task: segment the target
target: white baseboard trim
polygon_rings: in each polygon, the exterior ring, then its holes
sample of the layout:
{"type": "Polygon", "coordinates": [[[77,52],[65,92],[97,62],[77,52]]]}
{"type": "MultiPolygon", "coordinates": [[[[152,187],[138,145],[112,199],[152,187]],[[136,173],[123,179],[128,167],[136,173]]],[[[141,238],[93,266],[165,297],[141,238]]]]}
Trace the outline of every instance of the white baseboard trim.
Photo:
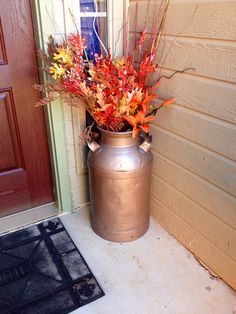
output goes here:
{"type": "Polygon", "coordinates": [[[39,221],[44,220],[50,217],[59,215],[60,213],[58,208],[55,203],[51,203],[45,205],[33,208],[14,214],[1,218],[0,219],[0,234],[5,233],[11,231],[15,229],[21,228],[28,225],[33,224],[39,221]]]}

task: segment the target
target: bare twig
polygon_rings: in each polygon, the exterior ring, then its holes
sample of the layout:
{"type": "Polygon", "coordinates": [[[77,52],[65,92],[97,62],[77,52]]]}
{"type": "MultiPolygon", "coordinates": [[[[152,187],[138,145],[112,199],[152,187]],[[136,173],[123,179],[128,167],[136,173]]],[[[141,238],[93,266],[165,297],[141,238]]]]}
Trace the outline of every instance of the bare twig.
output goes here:
{"type": "Polygon", "coordinates": [[[195,71],[196,69],[192,67],[188,67],[190,68],[187,68],[183,70],[179,70],[173,71],[175,72],[170,75],[171,76],[162,75],[164,76],[160,76],[159,80],[163,79],[161,78],[171,79],[175,74],[180,73],[184,73],[189,70],[191,70],[195,71]]]}
{"type": "MultiPolygon", "coordinates": [[[[171,49],[175,42],[176,38],[178,38],[179,34],[180,36],[181,34],[184,30],[185,29],[189,26],[192,20],[196,13],[198,8],[198,4],[197,4],[192,14],[189,18],[187,22],[184,26],[178,33],[175,37],[173,41],[171,43],[167,51],[163,61],[162,62],[161,61],[163,56],[164,50],[165,40],[162,42],[164,42],[163,45],[159,60],[160,60],[160,61],[162,65],[162,67],[165,63],[171,49]]],[[[159,73],[161,73],[161,66],[160,69],[159,73]]]]}
{"type": "Polygon", "coordinates": [[[85,128],[83,132],[81,134],[79,138],[80,138],[80,142],[81,144],[85,144],[87,142],[91,142],[93,139],[93,132],[92,130],[95,124],[95,122],[92,123],[92,124],[85,128]]]}
{"type": "Polygon", "coordinates": [[[80,34],[80,30],[77,24],[76,18],[75,17],[72,12],[70,8],[68,8],[70,14],[74,25],[78,34],[80,34]]]}

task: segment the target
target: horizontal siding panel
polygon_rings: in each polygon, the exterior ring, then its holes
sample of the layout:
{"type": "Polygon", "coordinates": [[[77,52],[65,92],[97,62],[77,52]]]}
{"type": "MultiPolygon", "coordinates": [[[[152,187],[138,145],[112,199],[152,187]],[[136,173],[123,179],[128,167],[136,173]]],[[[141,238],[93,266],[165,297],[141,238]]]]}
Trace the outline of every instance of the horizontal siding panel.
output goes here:
{"type": "Polygon", "coordinates": [[[217,247],[223,251],[236,261],[236,230],[232,228],[211,214],[198,204],[194,202],[182,193],[178,191],[172,186],[166,183],[166,182],[154,175],[153,174],[152,181],[152,185],[151,196],[160,201],[164,205],[174,212],[179,216],[187,223],[217,246],[217,247]]]}
{"type": "Polygon", "coordinates": [[[151,132],[153,136],[153,149],[157,152],[174,161],[178,164],[198,175],[222,189],[226,192],[236,196],[236,164],[233,162],[204,148],[166,130],[160,128],[153,125],[151,129],[151,132]]]}
{"type": "Polygon", "coordinates": [[[207,265],[211,269],[226,281],[230,285],[236,290],[236,262],[218,248],[198,232],[185,222],[177,215],[158,201],[151,199],[151,205],[150,203],[151,211],[152,215],[171,233],[193,253],[197,257],[207,265]]]}
{"type": "MultiPolygon", "coordinates": [[[[228,40],[236,40],[236,35],[235,31],[236,27],[236,18],[235,20],[236,5],[236,1],[193,1],[189,0],[181,1],[171,0],[169,5],[165,28],[165,33],[178,36],[201,37],[228,40]]],[[[148,20],[147,31],[152,31],[151,24],[152,24],[153,16],[157,10],[160,1],[156,1],[156,3],[150,5],[149,12],[147,1],[131,1],[130,6],[130,30],[133,31],[137,30],[142,31],[145,26],[145,21],[148,20]],[[136,2],[138,6],[137,16],[136,13],[136,2]]]]}
{"type": "Polygon", "coordinates": [[[203,146],[208,148],[226,157],[236,161],[236,126],[227,123],[221,120],[219,120],[179,106],[177,105],[171,105],[164,110],[160,110],[157,118],[154,123],[162,127],[188,139],[203,146]]]}
{"type": "MultiPolygon", "coordinates": [[[[164,98],[173,97],[177,98],[176,103],[159,112],[152,126],[154,162],[152,179],[151,206],[152,214],[181,242],[209,267],[218,274],[236,290],[236,108],[235,104],[236,90],[236,1],[204,0],[171,0],[168,10],[166,22],[156,62],[159,63],[159,71],[153,75],[150,82],[159,75],[165,75],[169,76],[175,71],[180,71],[190,68],[195,68],[182,73],[177,73],[170,80],[163,78],[157,90],[158,94],[164,98]]],[[[130,51],[135,57],[137,63],[140,59],[139,53],[132,51],[134,42],[138,32],[143,30],[147,21],[148,38],[144,43],[144,50],[153,30],[151,25],[160,1],[130,0],[130,51]]]]}
{"type": "Polygon", "coordinates": [[[236,42],[224,42],[204,39],[182,38],[167,37],[163,35],[160,46],[160,52],[155,61],[161,66],[173,70],[183,70],[190,67],[194,68],[196,70],[189,70],[194,74],[230,82],[236,83],[236,42]]]}
{"type": "Polygon", "coordinates": [[[198,176],[179,166],[175,163],[171,161],[163,156],[154,152],[153,169],[153,173],[171,185],[197,203],[208,210],[214,215],[218,217],[223,221],[228,224],[233,228],[236,229],[236,198],[231,196],[215,186],[206,181],[198,176]]]}
{"type": "MultiPolygon", "coordinates": [[[[236,88],[235,84],[232,84],[214,80],[201,77],[185,73],[186,74],[176,74],[170,79],[163,78],[157,91],[162,97],[173,97],[177,98],[177,103],[183,106],[197,111],[226,121],[231,123],[236,124],[236,88]]],[[[165,76],[169,77],[174,72],[162,69],[157,76],[165,76]]]]}
{"type": "MultiPolygon", "coordinates": [[[[231,83],[236,83],[236,42],[224,42],[206,39],[184,38],[177,38],[170,36],[162,36],[159,47],[159,52],[155,60],[155,63],[159,64],[160,67],[174,71],[192,68],[187,72],[196,75],[217,80],[225,81],[231,83]]],[[[134,50],[135,34],[131,33],[129,39],[129,49],[132,55],[134,54],[135,59],[138,63],[140,60],[140,54],[137,50],[134,50]]],[[[144,42],[143,50],[145,50],[150,40],[148,36],[144,42]]]]}

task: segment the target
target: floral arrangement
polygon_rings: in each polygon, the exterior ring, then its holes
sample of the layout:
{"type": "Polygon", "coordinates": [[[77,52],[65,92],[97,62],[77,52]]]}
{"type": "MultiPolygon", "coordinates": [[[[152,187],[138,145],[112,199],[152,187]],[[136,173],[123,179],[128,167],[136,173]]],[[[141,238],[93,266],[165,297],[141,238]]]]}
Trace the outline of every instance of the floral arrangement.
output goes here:
{"type": "Polygon", "coordinates": [[[137,137],[140,131],[147,133],[149,132],[150,124],[159,109],[173,102],[174,98],[164,100],[153,91],[157,86],[160,80],[158,80],[151,86],[148,85],[148,79],[150,75],[156,71],[157,67],[154,63],[156,52],[153,44],[149,52],[143,51],[145,31],[140,34],[136,44],[137,50],[141,57],[140,63],[135,64],[133,55],[124,56],[121,58],[112,58],[109,49],[106,56],[100,55],[96,55],[94,61],[87,60],[84,53],[87,41],[78,34],[73,34],[68,36],[67,40],[60,44],[56,43],[52,36],[49,37],[48,48],[48,53],[43,55],[46,66],[46,71],[54,79],[42,86],[36,85],[39,90],[47,93],[47,97],[40,100],[36,105],[44,105],[54,100],[60,96],[64,97],[74,106],[83,106],[95,121],[98,126],[106,130],[118,132],[132,131],[133,137],[137,137]],[[162,104],[158,107],[152,103],[153,99],[161,99],[162,104]]]}

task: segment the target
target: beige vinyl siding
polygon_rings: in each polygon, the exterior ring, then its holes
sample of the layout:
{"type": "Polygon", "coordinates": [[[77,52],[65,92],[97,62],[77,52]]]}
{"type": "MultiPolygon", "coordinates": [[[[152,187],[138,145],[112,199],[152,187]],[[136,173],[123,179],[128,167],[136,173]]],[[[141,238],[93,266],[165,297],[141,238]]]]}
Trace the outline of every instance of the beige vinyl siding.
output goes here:
{"type": "MultiPolygon", "coordinates": [[[[152,127],[154,164],[153,168],[151,198],[151,213],[163,225],[198,258],[236,290],[236,1],[198,0],[171,0],[168,11],[164,33],[162,37],[160,52],[157,60],[160,65],[158,74],[169,76],[176,70],[182,70],[186,68],[194,68],[182,74],[176,74],[171,80],[163,79],[158,90],[159,94],[164,97],[177,97],[176,103],[160,111],[152,127]]],[[[148,2],[144,0],[130,1],[130,43],[134,41],[135,31],[143,31],[148,11],[148,2]]],[[[152,1],[149,8],[149,12],[155,12],[158,1],[152,1]]],[[[151,37],[150,29],[150,23],[146,27],[151,37]]],[[[149,21],[153,18],[149,14],[149,21]]]]}

